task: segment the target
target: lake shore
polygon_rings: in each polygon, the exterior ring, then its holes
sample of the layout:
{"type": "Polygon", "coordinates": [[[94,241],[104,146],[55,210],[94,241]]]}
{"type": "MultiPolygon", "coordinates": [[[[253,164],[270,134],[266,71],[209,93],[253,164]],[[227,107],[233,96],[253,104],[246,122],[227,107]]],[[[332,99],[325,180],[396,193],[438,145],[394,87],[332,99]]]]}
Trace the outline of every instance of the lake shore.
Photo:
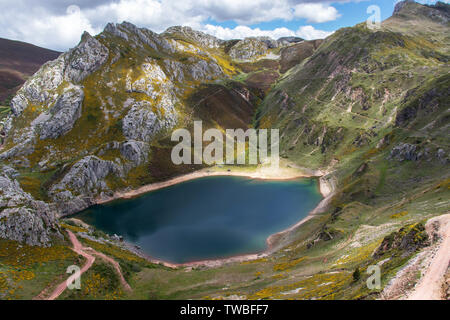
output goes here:
{"type": "MultiPolygon", "coordinates": [[[[287,180],[312,177],[319,177],[323,175],[323,171],[310,170],[303,168],[291,166],[288,164],[284,166],[276,168],[268,167],[259,167],[255,169],[237,168],[225,168],[216,167],[208,168],[196,171],[164,181],[149,184],[133,190],[115,192],[112,196],[101,197],[95,198],[95,204],[104,204],[119,199],[128,199],[136,197],[143,194],[192,180],[206,177],[221,176],[229,176],[244,177],[252,179],[271,180],[287,180]]],[[[320,189],[322,196],[326,197],[328,193],[328,187],[321,188],[320,189]]]]}
{"type": "MultiPolygon", "coordinates": [[[[286,229],[271,235],[266,239],[267,249],[260,253],[245,254],[223,258],[188,262],[179,264],[155,259],[140,251],[138,252],[134,251],[148,260],[153,263],[158,263],[171,268],[184,267],[196,267],[200,266],[213,267],[218,267],[224,264],[249,261],[266,257],[276,250],[281,238],[297,228],[318,214],[325,211],[329,204],[335,192],[335,180],[331,177],[330,172],[305,168],[289,163],[283,163],[283,165],[277,168],[267,167],[260,167],[252,169],[237,167],[215,167],[204,169],[170,179],[165,181],[149,184],[133,190],[114,193],[111,197],[96,198],[95,204],[104,204],[119,199],[130,199],[141,195],[150,192],[175,185],[184,182],[205,177],[222,176],[229,176],[244,177],[252,179],[271,180],[289,180],[303,178],[317,177],[319,180],[319,191],[323,198],[316,207],[304,218],[290,227],[286,229]]],[[[131,249],[134,245],[130,244],[127,249],[131,249]]]]}

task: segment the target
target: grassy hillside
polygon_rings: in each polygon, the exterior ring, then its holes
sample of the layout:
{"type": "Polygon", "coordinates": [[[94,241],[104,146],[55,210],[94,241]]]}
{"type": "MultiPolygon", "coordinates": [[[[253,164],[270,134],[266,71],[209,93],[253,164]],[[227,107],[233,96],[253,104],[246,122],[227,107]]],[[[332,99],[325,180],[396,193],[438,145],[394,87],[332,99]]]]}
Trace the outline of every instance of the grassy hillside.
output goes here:
{"type": "MultiPolygon", "coordinates": [[[[189,299],[377,299],[387,284],[423,248],[432,243],[424,229],[427,219],[450,212],[449,136],[450,52],[449,23],[439,17],[449,13],[448,5],[440,4],[438,9],[408,2],[377,30],[370,30],[363,24],[341,29],[321,42],[304,42],[282,49],[278,60],[263,59],[251,62],[235,61],[226,54],[232,42],[216,47],[204,47],[194,38],[180,32],[166,36],[184,49],[171,53],[142,44],[132,49],[127,41],[107,33],[98,38],[113,53],[105,66],[83,80],[85,98],[82,115],[66,135],[50,140],[37,140],[32,152],[23,156],[30,166],[18,165],[20,185],[37,198],[49,201],[47,190],[64,176],[74,163],[87,154],[93,154],[105,160],[124,159],[118,150],[104,150],[112,142],[126,140],[121,129],[122,120],[129,107],[127,98],[149,101],[155,109],[157,105],[147,94],[127,91],[127,76],[133,80],[145,79],[141,67],[147,58],[167,72],[166,60],[181,62],[186,66],[200,60],[218,64],[224,72],[219,78],[195,79],[189,73],[184,80],[174,79],[179,121],[175,127],[191,126],[192,120],[202,119],[209,127],[226,128],[233,127],[280,128],[280,151],[282,157],[299,166],[325,171],[324,179],[335,182],[335,191],[326,209],[292,231],[278,236],[274,243],[276,250],[266,257],[251,261],[230,263],[215,267],[206,266],[169,268],[150,263],[126,249],[125,245],[98,231],[79,227],[66,221],[61,227],[77,232],[84,243],[118,260],[133,290],[131,294],[119,290],[113,270],[99,263],[86,275],[92,285],[85,292],[86,298],[189,299]],[[381,289],[369,290],[366,285],[367,270],[372,264],[381,266],[381,289]],[[53,155],[45,169],[38,164],[48,157],[50,149],[53,155]],[[247,99],[242,98],[242,91],[249,95],[247,99]]],[[[190,166],[175,167],[169,160],[172,144],[169,140],[170,129],[161,131],[149,143],[149,160],[130,170],[125,178],[109,177],[106,181],[112,190],[135,187],[197,169],[190,166]]],[[[28,298],[31,294],[18,286],[39,286],[32,279],[14,281],[13,263],[0,255],[0,297],[28,298]]],[[[31,106],[13,123],[18,133],[30,123],[40,106],[31,106]]],[[[43,265],[38,259],[22,268],[32,273],[43,265]]],[[[66,256],[48,264],[48,268],[68,263],[73,257],[66,256]]],[[[62,298],[83,298],[78,294],[66,293],[62,298]]],[[[161,91],[167,81],[152,84],[161,91]]]]}

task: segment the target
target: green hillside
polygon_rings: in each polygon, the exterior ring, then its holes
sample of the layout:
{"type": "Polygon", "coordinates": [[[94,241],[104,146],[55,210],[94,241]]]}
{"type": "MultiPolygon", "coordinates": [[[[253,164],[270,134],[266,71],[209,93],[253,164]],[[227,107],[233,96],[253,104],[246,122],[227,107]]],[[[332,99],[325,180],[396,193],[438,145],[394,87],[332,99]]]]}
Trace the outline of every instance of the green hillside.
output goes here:
{"type": "MultiPolygon", "coordinates": [[[[91,285],[84,295],[64,293],[60,299],[223,299],[360,299],[399,298],[382,291],[404,266],[422,250],[437,242],[425,230],[428,219],[450,213],[449,129],[450,73],[449,5],[441,3],[429,7],[408,1],[397,5],[393,16],[383,22],[380,29],[370,31],[364,23],[337,31],[324,40],[268,48],[263,41],[251,38],[241,42],[220,40],[185,27],[174,27],[159,35],[126,23],[108,26],[96,37],[84,34],[79,46],[42,67],[20,90],[9,108],[0,107],[0,119],[7,130],[7,138],[0,154],[3,189],[0,193],[0,246],[0,298],[31,298],[56,279],[40,278],[38,273],[68,264],[77,257],[64,253],[60,259],[54,250],[66,250],[70,245],[65,230],[75,231],[83,244],[117,260],[133,292],[124,291],[112,267],[101,261],[86,273],[91,285]],[[192,120],[203,120],[205,128],[278,128],[280,132],[280,152],[284,164],[323,173],[319,180],[334,186],[328,202],[303,224],[271,239],[272,249],[269,254],[250,261],[237,261],[216,265],[169,267],[147,261],[124,244],[99,231],[63,217],[92,205],[96,199],[200,169],[194,165],[174,166],[170,160],[170,133],[177,128],[192,128],[192,120]],[[367,289],[368,267],[374,265],[381,267],[381,289],[367,289]],[[26,242],[22,252],[34,258],[23,262],[10,261],[10,250],[21,252],[18,242],[26,242]],[[28,213],[38,220],[32,227],[22,222],[28,213]],[[1,226],[9,226],[19,224],[16,233],[8,233],[1,226]],[[11,201],[11,194],[21,194],[20,201],[11,201]]],[[[409,285],[413,285],[420,279],[419,274],[409,285]]]]}

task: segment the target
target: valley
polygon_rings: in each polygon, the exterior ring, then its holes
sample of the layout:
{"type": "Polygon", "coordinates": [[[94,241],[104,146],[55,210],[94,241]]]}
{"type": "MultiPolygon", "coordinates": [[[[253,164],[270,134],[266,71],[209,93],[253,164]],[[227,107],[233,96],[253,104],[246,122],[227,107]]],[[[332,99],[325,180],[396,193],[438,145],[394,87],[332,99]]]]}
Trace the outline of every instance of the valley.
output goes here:
{"type": "MultiPolygon", "coordinates": [[[[450,71],[449,5],[441,2],[428,6],[404,0],[396,5],[392,16],[381,23],[380,29],[372,30],[363,23],[340,29],[322,40],[248,38],[240,40],[223,40],[187,27],[171,27],[159,34],[126,22],[108,25],[96,36],[84,33],[78,45],[45,64],[21,86],[9,105],[0,108],[0,126],[5,134],[0,151],[0,299],[32,299],[45,290],[51,293],[67,276],[67,266],[87,264],[86,257],[72,250],[71,234],[84,246],[115,260],[131,290],[126,290],[115,266],[104,259],[95,259],[82,275],[85,284],[81,290],[64,290],[57,299],[402,299],[423,294],[423,279],[430,279],[429,264],[440,276],[432,279],[433,299],[448,299],[449,259],[446,217],[450,211],[449,131],[450,71]],[[245,202],[249,220],[242,233],[249,238],[260,213],[270,227],[258,236],[259,244],[214,255],[167,257],[167,248],[183,245],[182,231],[170,232],[176,239],[159,238],[149,252],[160,252],[154,260],[133,245],[145,246],[134,231],[147,219],[163,219],[166,208],[179,207],[181,226],[194,228],[215,215],[209,211],[219,202],[225,212],[239,213],[237,206],[245,202]],[[261,160],[255,165],[173,164],[171,132],[184,127],[194,136],[194,121],[202,121],[204,129],[279,129],[280,168],[274,171],[261,160]],[[288,197],[282,186],[303,184],[317,178],[323,198],[312,184],[307,198],[288,197]],[[135,222],[131,211],[126,216],[126,223],[108,217],[123,214],[148,197],[149,201],[135,222]],[[380,289],[369,289],[366,284],[371,265],[381,268],[380,289]],[[240,181],[225,198],[215,197],[211,189],[228,181],[240,181]],[[243,191],[245,184],[277,185],[277,190],[243,191]],[[286,221],[269,214],[284,209],[286,221]],[[244,259],[213,259],[251,253],[244,259]],[[188,207],[189,200],[207,208],[188,207]],[[212,258],[204,263],[176,264],[212,258]],[[195,214],[201,211],[203,220],[195,221],[195,214]],[[262,254],[267,236],[269,249],[262,254]]],[[[201,239],[199,245],[216,249],[221,246],[201,239]]],[[[169,220],[150,224],[152,228],[177,221],[169,220]]]]}

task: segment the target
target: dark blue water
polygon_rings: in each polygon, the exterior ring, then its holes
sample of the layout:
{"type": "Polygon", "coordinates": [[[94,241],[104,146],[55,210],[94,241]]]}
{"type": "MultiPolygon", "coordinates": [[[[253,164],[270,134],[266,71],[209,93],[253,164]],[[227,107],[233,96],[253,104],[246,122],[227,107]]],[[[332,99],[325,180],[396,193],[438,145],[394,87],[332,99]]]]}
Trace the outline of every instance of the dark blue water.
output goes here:
{"type": "Polygon", "coordinates": [[[152,257],[176,263],[207,259],[220,258],[241,254],[262,252],[266,247],[266,237],[280,231],[296,223],[304,217],[317,205],[321,198],[316,179],[307,179],[284,181],[253,180],[245,178],[224,176],[201,178],[151,192],[134,199],[118,200],[107,204],[95,206],[77,214],[78,218],[109,234],[121,235],[128,241],[138,245],[152,257]]]}

